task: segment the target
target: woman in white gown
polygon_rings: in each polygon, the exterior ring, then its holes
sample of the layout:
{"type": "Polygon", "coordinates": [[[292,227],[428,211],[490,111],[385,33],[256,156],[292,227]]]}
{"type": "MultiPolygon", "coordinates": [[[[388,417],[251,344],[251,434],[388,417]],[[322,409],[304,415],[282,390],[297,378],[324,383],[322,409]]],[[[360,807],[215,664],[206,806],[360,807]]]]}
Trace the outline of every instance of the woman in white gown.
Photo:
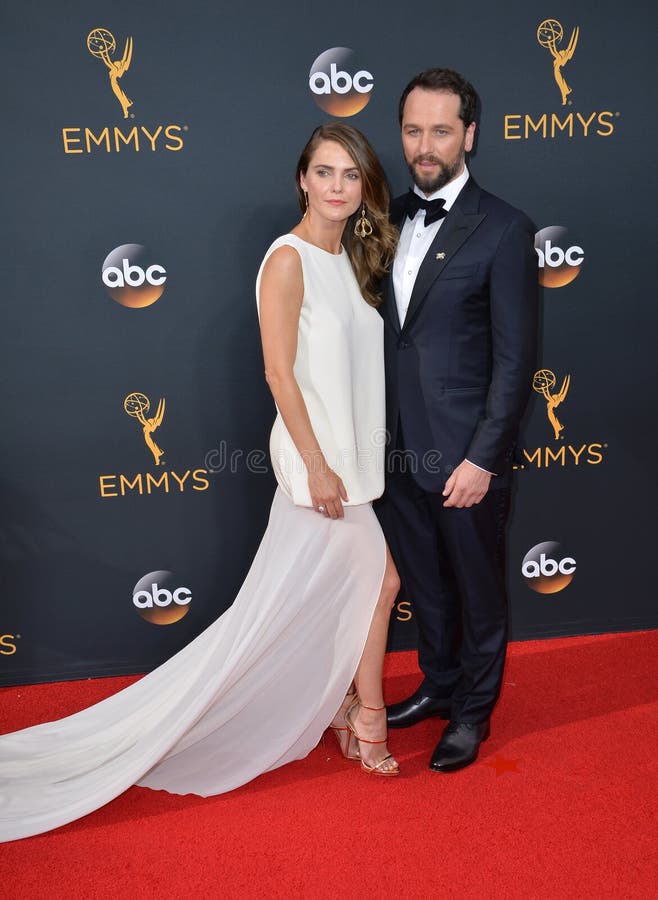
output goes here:
{"type": "Polygon", "coordinates": [[[215,795],[235,788],[260,774],[307,755],[330,724],[346,757],[359,759],[366,773],[396,775],[399,767],[387,750],[382,670],[389,616],[400,583],[370,502],[383,492],[384,396],[382,321],[376,310],[375,284],[392,259],[396,236],[387,219],[388,194],[383,171],[365,138],[355,128],[339,123],[318,127],[304,150],[297,169],[297,185],[304,215],[300,223],[270,246],[258,275],[257,292],[266,375],[278,409],[269,447],[278,484],[266,532],[244,584],[231,608],[182,650],[144,678],[102,702],[65,719],[36,726],[0,738],[0,840],[17,839],[52,829],[97,809],[134,784],[184,794],[215,795]]]}

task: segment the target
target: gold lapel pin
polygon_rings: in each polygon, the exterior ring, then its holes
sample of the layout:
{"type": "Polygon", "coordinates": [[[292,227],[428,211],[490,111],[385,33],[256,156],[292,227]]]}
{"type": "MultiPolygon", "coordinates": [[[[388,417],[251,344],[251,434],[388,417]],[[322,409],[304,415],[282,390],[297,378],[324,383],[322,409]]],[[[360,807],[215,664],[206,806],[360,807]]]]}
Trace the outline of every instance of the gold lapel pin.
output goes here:
{"type": "Polygon", "coordinates": [[[446,252],[440,252],[436,254],[436,258],[437,260],[441,260],[445,259],[446,254],[444,253],[446,252]]]}

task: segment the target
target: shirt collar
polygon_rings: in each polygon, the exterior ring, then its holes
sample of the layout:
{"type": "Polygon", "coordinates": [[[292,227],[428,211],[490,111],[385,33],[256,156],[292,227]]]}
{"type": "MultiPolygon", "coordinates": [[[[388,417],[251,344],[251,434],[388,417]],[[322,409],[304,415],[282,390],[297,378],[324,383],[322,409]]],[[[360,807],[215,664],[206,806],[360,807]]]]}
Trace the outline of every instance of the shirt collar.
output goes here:
{"type": "Polygon", "coordinates": [[[469,176],[468,168],[465,165],[462,173],[439,190],[435,192],[428,197],[414,184],[413,190],[417,194],[427,200],[442,199],[445,201],[444,206],[447,212],[450,210],[460,192],[468,180],[469,176]]]}

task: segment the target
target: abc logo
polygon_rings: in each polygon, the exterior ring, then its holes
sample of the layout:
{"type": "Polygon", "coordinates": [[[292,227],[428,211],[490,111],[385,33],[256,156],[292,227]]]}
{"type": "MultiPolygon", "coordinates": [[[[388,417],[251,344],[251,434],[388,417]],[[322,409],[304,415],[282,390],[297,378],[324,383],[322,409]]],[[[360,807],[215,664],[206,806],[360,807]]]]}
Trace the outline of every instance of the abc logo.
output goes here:
{"type": "Polygon", "coordinates": [[[521,570],[528,586],[537,592],[544,594],[556,593],[564,589],[572,580],[577,567],[575,559],[565,554],[563,548],[556,542],[543,542],[533,547],[524,557],[521,570]]]}
{"type": "Polygon", "coordinates": [[[373,75],[365,69],[358,69],[353,62],[354,53],[350,48],[336,47],[325,51],[316,59],[311,68],[309,76],[309,87],[318,106],[331,115],[338,117],[346,117],[355,115],[363,109],[369,101],[374,83],[373,75]]]}
{"type": "Polygon", "coordinates": [[[539,261],[539,283],[543,286],[550,288],[556,288],[564,286],[573,281],[579,275],[584,259],[584,251],[582,247],[575,245],[569,246],[567,229],[560,226],[549,226],[539,231],[535,236],[535,248],[539,261]]]}
{"type": "Polygon", "coordinates": [[[138,581],[133,590],[133,603],[139,613],[146,621],[159,625],[166,625],[174,623],[183,618],[188,611],[192,598],[192,594],[189,588],[176,585],[172,571],[159,570],[147,574],[138,581]]]}
{"type": "Polygon", "coordinates": [[[121,305],[131,308],[144,308],[156,302],[163,293],[167,275],[166,271],[161,265],[153,263],[149,258],[145,247],[138,244],[126,244],[115,248],[106,258],[102,266],[102,280],[110,296],[121,305]]]}

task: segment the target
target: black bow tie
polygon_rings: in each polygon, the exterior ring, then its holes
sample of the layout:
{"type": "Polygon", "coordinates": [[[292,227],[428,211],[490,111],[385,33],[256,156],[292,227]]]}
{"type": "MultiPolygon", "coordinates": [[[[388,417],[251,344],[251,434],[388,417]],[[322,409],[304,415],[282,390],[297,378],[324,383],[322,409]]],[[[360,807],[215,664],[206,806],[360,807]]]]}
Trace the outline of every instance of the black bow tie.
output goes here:
{"type": "Polygon", "coordinates": [[[431,224],[446,216],[448,212],[444,207],[445,203],[444,199],[427,200],[421,197],[410,189],[406,197],[406,213],[409,219],[413,219],[420,209],[425,209],[425,214],[424,225],[426,227],[431,224]]]}

